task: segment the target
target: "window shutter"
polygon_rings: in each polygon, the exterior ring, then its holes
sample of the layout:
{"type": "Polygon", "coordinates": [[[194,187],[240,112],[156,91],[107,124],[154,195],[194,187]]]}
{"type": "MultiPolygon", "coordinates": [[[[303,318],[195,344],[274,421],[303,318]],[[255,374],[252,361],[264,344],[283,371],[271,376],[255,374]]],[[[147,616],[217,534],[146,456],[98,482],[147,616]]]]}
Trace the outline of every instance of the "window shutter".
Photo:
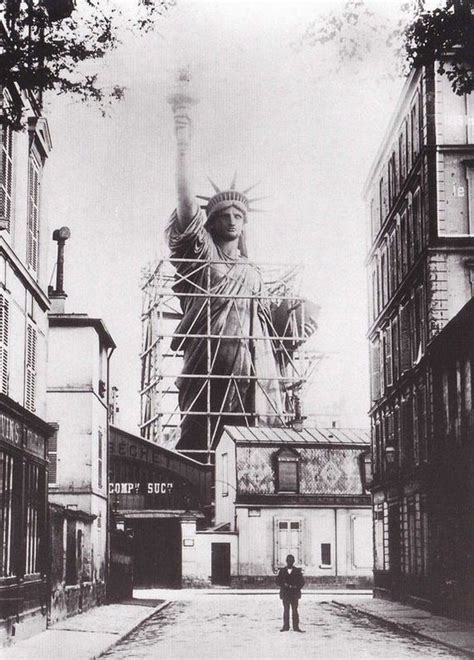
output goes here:
{"type": "Polygon", "coordinates": [[[35,410],[36,386],[36,361],[37,339],[36,329],[32,325],[28,325],[27,330],[26,363],[26,376],[25,407],[33,413],[35,410]]]}
{"type": "Polygon", "coordinates": [[[407,371],[411,366],[411,352],[410,329],[410,322],[409,305],[405,304],[400,311],[400,326],[401,324],[400,333],[400,344],[401,372],[407,371]]]}
{"type": "Polygon", "coordinates": [[[98,434],[98,487],[102,489],[103,483],[103,435],[102,430],[99,429],[98,434]]]}
{"type": "Polygon", "coordinates": [[[48,478],[48,484],[57,484],[57,429],[53,436],[48,439],[48,457],[49,461],[48,478]]]}
{"type": "Polygon", "coordinates": [[[397,315],[392,321],[391,327],[392,331],[392,352],[393,374],[393,379],[395,383],[399,378],[399,370],[400,366],[399,355],[399,319],[397,315]]]}
{"type": "Polygon", "coordinates": [[[387,387],[393,386],[393,374],[392,351],[392,340],[391,325],[389,324],[386,329],[385,332],[385,380],[387,387]]]}
{"type": "Polygon", "coordinates": [[[35,158],[31,155],[29,163],[28,191],[28,226],[27,249],[27,265],[36,273],[38,269],[38,253],[39,231],[39,189],[40,185],[39,174],[39,166],[35,158]]]}
{"type": "Polygon", "coordinates": [[[381,396],[380,369],[380,343],[377,337],[371,345],[371,371],[372,379],[371,377],[372,389],[372,400],[377,401],[381,396]]]}
{"type": "Polygon", "coordinates": [[[13,171],[13,133],[12,128],[8,125],[4,124],[0,126],[1,144],[1,162],[0,185],[0,226],[8,231],[11,229],[12,209],[12,193],[13,171]]]}
{"type": "Polygon", "coordinates": [[[7,395],[9,388],[9,362],[8,358],[9,332],[9,302],[3,294],[0,294],[0,377],[1,381],[0,386],[2,393],[7,395]]]}

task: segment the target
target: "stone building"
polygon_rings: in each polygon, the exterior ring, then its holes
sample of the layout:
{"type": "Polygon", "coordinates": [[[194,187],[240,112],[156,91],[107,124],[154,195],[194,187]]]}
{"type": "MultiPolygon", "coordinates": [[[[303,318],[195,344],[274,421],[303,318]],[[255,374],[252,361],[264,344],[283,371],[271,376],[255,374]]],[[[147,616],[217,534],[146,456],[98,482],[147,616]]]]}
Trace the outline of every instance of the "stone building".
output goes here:
{"type": "Polygon", "coordinates": [[[46,530],[47,470],[46,440],[53,430],[46,424],[46,349],[49,301],[46,292],[47,285],[46,256],[47,237],[46,220],[42,212],[44,191],[41,176],[52,144],[46,119],[42,117],[35,95],[26,93],[20,94],[16,87],[1,89],[0,97],[0,414],[0,645],[15,636],[18,640],[46,627],[47,602],[46,598],[47,546],[46,530]],[[28,131],[14,131],[6,116],[6,109],[16,106],[27,120],[28,131]]]}
{"type": "Polygon", "coordinates": [[[284,565],[287,554],[294,554],[297,564],[303,567],[306,583],[314,585],[370,585],[372,576],[371,516],[370,499],[362,483],[362,458],[369,446],[369,432],[338,428],[322,429],[310,428],[299,431],[287,428],[243,427],[226,427],[216,452],[215,499],[215,529],[235,535],[235,540],[227,539],[227,544],[221,539],[212,550],[213,573],[223,581],[226,574],[229,583],[236,586],[255,585],[273,586],[277,569],[284,565]]]}
{"type": "MultiPolygon", "coordinates": [[[[61,285],[49,293],[52,304],[49,320],[47,402],[48,419],[55,428],[55,433],[49,442],[49,485],[51,555],[50,606],[50,620],[54,621],[87,609],[105,601],[108,563],[108,497],[107,493],[108,455],[107,449],[108,421],[109,363],[115,344],[103,321],[84,314],[64,312],[65,295],[61,285]]],[[[61,271],[62,263],[58,258],[58,280],[62,282],[61,271]]]]}
{"type": "Polygon", "coordinates": [[[428,486],[434,457],[434,439],[439,432],[434,395],[432,341],[473,295],[474,239],[474,98],[455,95],[448,79],[436,72],[436,65],[429,65],[413,70],[406,83],[368,178],[365,191],[369,220],[369,243],[368,264],[370,293],[369,332],[371,367],[371,399],[375,565],[375,594],[432,607],[444,608],[442,590],[432,587],[443,581],[443,567],[435,561],[438,543],[433,519],[434,493],[428,486]]]}

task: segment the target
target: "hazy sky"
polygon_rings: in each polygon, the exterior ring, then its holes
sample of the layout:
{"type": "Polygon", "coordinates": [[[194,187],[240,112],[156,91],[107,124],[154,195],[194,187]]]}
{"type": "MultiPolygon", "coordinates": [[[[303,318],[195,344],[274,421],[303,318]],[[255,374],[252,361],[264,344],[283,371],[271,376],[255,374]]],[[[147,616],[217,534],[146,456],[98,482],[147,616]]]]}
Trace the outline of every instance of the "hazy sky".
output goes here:
{"type": "MultiPolygon", "coordinates": [[[[345,425],[367,425],[368,387],[366,275],[364,265],[366,249],[366,218],[361,196],[362,187],[402,84],[383,77],[384,57],[376,50],[362,66],[354,64],[340,66],[332,59],[333,47],[293,49],[292,44],[321,12],[340,6],[340,2],[284,2],[204,0],[182,0],[159,22],[158,33],[138,39],[128,36],[124,45],[100,66],[104,80],[127,85],[127,97],[114,107],[109,118],[101,118],[97,110],[63,98],[51,100],[46,108],[54,146],[45,173],[49,228],[69,225],[72,235],[66,247],[65,289],[68,293],[67,310],[102,317],[119,346],[112,359],[112,382],[120,388],[120,425],[133,432],[139,424],[141,267],[162,255],[162,233],[174,204],[174,141],[172,119],[166,100],[175,67],[190,63],[199,100],[194,117],[196,179],[197,193],[210,194],[207,173],[220,184],[228,184],[236,167],[244,188],[261,179],[260,194],[269,196],[262,204],[268,213],[251,216],[248,239],[250,256],[257,261],[305,262],[307,292],[322,308],[315,348],[328,354],[318,369],[304,412],[335,416],[345,425]]],[[[394,11],[398,3],[371,3],[382,11],[394,11]]]]}

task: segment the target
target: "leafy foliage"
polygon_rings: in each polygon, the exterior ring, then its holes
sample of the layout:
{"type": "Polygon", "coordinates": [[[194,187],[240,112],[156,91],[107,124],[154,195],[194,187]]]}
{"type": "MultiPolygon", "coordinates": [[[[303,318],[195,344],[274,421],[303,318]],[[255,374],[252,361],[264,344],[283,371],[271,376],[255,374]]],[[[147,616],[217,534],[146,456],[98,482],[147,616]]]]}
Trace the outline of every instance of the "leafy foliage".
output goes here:
{"type": "MultiPolygon", "coordinates": [[[[102,58],[120,44],[120,33],[127,29],[137,32],[147,32],[153,29],[157,20],[163,16],[173,4],[175,0],[134,0],[133,19],[126,19],[120,7],[111,0],[82,0],[80,7],[74,8],[74,0],[7,0],[0,4],[3,27],[0,25],[0,87],[8,89],[16,88],[28,94],[31,100],[40,107],[43,93],[49,90],[71,94],[85,102],[95,101],[104,115],[109,104],[123,97],[125,89],[117,84],[111,88],[100,85],[97,73],[86,73],[89,68],[82,65],[102,58]],[[69,6],[73,13],[60,20],[56,20],[55,10],[69,6]]],[[[15,103],[3,108],[10,122],[18,129],[22,124],[21,111],[15,103]]]]}
{"type": "Polygon", "coordinates": [[[448,77],[455,92],[460,95],[471,92],[474,88],[474,20],[468,2],[453,2],[442,8],[438,8],[430,12],[421,12],[405,30],[405,42],[408,61],[414,65],[425,64],[434,61],[438,61],[438,71],[448,77]]]}
{"type": "Polygon", "coordinates": [[[411,0],[400,4],[397,18],[386,16],[378,12],[372,11],[365,0],[347,0],[342,10],[320,17],[308,25],[297,46],[321,46],[331,43],[336,49],[334,58],[340,66],[350,61],[364,62],[370,54],[377,53],[386,59],[386,69],[389,76],[407,74],[411,67],[438,61],[438,71],[447,76],[457,94],[470,93],[474,88],[474,18],[471,12],[471,0],[446,0],[444,7],[426,11],[424,0],[411,0]]]}

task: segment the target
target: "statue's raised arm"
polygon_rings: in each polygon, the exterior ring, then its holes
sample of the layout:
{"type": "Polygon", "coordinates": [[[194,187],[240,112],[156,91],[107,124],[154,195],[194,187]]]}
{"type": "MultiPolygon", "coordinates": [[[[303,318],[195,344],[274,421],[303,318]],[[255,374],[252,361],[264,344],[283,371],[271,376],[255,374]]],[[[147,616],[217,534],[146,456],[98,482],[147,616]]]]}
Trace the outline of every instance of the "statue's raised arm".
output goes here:
{"type": "Polygon", "coordinates": [[[177,219],[180,231],[184,231],[188,226],[197,212],[199,207],[192,188],[192,176],[190,162],[190,155],[192,132],[191,108],[197,101],[189,94],[189,73],[185,70],[179,71],[177,89],[169,96],[168,100],[172,108],[177,146],[176,167],[177,215],[177,219]]]}

